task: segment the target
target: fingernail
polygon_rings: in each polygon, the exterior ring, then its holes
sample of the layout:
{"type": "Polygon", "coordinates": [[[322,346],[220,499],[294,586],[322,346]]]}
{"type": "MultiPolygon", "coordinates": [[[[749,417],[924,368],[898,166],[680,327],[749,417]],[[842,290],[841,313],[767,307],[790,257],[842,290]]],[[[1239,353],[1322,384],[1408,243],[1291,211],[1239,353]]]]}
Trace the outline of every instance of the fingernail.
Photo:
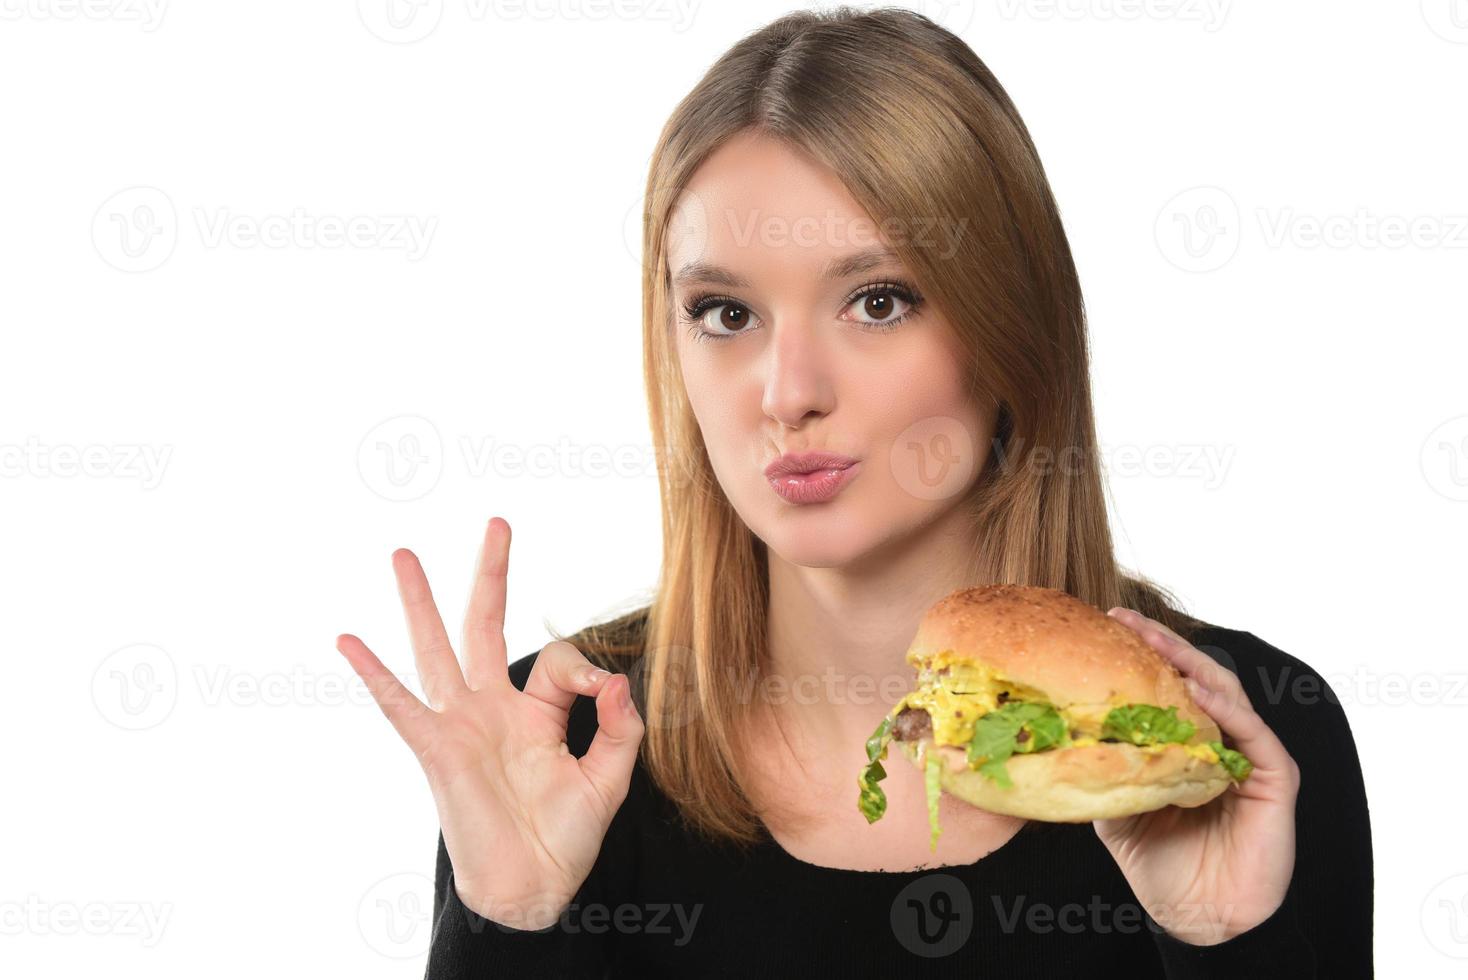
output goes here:
{"type": "Polygon", "coordinates": [[[609,676],[609,672],[604,669],[598,668],[594,668],[585,672],[583,679],[584,684],[588,686],[599,682],[609,676]]]}
{"type": "Polygon", "coordinates": [[[1190,677],[1185,679],[1185,686],[1191,698],[1195,700],[1201,700],[1208,692],[1193,678],[1190,677]]]}
{"type": "Polygon", "coordinates": [[[629,710],[631,706],[630,697],[630,683],[623,686],[620,692],[619,699],[620,706],[624,711],[629,710]]]}

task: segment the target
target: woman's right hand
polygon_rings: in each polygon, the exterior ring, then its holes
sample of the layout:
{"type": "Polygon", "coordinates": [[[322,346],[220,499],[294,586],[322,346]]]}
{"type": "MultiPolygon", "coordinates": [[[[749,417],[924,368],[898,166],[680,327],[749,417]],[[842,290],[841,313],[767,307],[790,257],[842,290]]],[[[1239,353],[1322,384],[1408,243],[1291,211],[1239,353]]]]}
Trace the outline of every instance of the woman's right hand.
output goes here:
{"type": "Polygon", "coordinates": [[[631,702],[627,676],[595,669],[571,643],[556,640],[540,650],[522,693],[509,680],[504,629],[510,527],[507,522],[496,516],[486,528],[462,635],[463,670],[456,659],[418,558],[405,548],[391,556],[427,705],[405,688],[360,639],[346,633],[335,643],[419,761],[433,794],[459,897],[468,908],[490,920],[520,929],[538,929],[555,922],[590,873],[612,818],[625,798],[645,725],[631,702]],[[584,757],[576,758],[565,744],[570,709],[577,694],[595,697],[598,729],[584,757]]]}

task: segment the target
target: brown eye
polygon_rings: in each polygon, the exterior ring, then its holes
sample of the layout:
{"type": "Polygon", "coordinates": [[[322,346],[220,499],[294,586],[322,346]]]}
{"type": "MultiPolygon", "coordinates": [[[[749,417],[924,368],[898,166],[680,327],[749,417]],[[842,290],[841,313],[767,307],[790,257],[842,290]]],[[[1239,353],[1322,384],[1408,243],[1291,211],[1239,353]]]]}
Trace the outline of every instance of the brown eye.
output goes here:
{"type": "Polygon", "coordinates": [[[684,308],[684,319],[689,326],[691,335],[696,341],[727,340],[753,329],[755,318],[749,309],[730,296],[703,296],[690,301],[684,308]]]}
{"type": "Polygon", "coordinates": [[[874,285],[851,297],[847,304],[849,311],[843,318],[869,328],[885,329],[906,321],[914,314],[922,300],[906,288],[893,284],[885,283],[874,285]]]}
{"type": "Polygon", "coordinates": [[[719,326],[733,332],[737,332],[745,328],[749,323],[748,311],[741,307],[731,304],[721,304],[718,320],[719,326]]]}
{"type": "Polygon", "coordinates": [[[894,308],[893,297],[891,293],[870,293],[863,301],[863,310],[871,319],[880,321],[890,316],[894,308]]]}

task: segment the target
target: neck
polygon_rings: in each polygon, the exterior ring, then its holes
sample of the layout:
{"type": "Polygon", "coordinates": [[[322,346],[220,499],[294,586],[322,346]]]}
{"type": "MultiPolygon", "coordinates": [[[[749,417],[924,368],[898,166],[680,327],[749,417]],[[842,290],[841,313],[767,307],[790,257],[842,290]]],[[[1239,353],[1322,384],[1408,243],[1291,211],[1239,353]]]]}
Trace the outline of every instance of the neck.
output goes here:
{"type": "Polygon", "coordinates": [[[770,675],[781,683],[772,687],[771,708],[790,737],[799,739],[808,758],[835,758],[856,752],[892,705],[912,687],[913,673],[904,656],[928,607],[952,590],[975,584],[974,537],[967,517],[956,507],[941,518],[842,567],[816,568],[793,565],[767,550],[770,591],[769,620],[770,675]]]}

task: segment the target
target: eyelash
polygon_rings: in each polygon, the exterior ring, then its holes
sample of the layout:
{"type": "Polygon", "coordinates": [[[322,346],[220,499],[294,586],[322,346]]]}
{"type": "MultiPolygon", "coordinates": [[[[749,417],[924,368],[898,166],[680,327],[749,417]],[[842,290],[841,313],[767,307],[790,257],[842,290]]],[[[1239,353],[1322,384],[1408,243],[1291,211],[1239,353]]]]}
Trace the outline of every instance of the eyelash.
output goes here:
{"type": "MultiPolygon", "coordinates": [[[[843,308],[874,294],[890,293],[908,304],[909,310],[900,316],[878,324],[857,322],[857,326],[876,332],[887,332],[908,321],[919,312],[925,300],[907,281],[887,279],[860,287],[843,302],[843,308]]],[[[708,311],[723,305],[733,305],[748,311],[747,306],[735,298],[720,294],[706,294],[690,298],[682,307],[683,317],[690,328],[689,333],[697,342],[732,340],[744,333],[718,334],[703,329],[702,322],[708,311]]]]}

